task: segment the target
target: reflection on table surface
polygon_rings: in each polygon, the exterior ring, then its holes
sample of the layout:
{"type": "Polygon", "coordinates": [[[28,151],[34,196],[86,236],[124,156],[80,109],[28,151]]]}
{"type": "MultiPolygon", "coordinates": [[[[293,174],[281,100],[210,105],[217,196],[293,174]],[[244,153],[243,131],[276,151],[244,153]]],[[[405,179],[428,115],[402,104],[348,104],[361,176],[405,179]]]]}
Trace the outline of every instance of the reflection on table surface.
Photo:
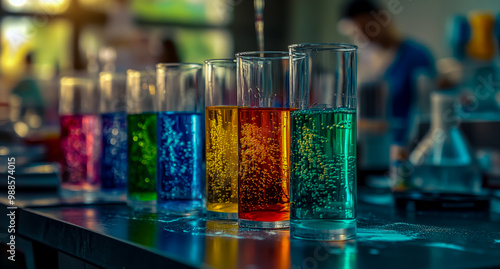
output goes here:
{"type": "MultiPolygon", "coordinates": [[[[239,228],[236,221],[211,220],[204,217],[180,217],[148,212],[135,212],[124,205],[84,205],[68,207],[38,207],[30,209],[33,213],[63,221],[140,246],[159,254],[191,265],[215,268],[357,268],[370,267],[375,264],[389,268],[411,267],[420,268],[431,268],[479,266],[499,266],[500,240],[500,215],[496,213],[485,214],[463,213],[398,213],[389,206],[378,206],[361,203],[358,218],[358,237],[354,240],[339,242],[319,242],[291,239],[288,230],[255,230],[239,228]]],[[[94,247],[99,245],[94,242],[94,247]]]]}

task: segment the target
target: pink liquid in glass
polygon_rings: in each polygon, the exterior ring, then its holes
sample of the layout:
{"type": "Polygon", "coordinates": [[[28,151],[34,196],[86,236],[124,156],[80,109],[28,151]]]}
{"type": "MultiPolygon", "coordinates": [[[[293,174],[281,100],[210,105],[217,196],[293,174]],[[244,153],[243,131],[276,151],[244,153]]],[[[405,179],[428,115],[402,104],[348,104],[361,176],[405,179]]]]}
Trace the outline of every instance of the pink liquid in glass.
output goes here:
{"type": "Polygon", "coordinates": [[[99,124],[99,117],[96,115],[64,115],[60,117],[61,131],[61,147],[62,157],[60,162],[61,168],[61,186],[63,190],[78,191],[92,191],[97,189],[99,184],[98,163],[100,135],[99,124]]]}

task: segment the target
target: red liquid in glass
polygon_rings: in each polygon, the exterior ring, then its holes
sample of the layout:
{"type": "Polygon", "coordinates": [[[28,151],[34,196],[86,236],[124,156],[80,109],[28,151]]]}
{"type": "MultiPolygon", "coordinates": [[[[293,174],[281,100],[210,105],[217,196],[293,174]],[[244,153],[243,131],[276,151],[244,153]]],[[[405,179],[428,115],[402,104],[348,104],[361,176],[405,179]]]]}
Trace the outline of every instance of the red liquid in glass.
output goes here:
{"type": "Polygon", "coordinates": [[[61,171],[61,188],[76,191],[93,190],[97,189],[99,181],[98,172],[99,138],[99,119],[97,115],[64,115],[60,117],[61,131],[61,145],[62,157],[60,161],[61,171]]]}
{"type": "Polygon", "coordinates": [[[286,108],[239,108],[239,208],[239,219],[268,222],[289,220],[290,205],[289,186],[289,175],[290,159],[289,155],[290,143],[290,109],[286,108]]]}

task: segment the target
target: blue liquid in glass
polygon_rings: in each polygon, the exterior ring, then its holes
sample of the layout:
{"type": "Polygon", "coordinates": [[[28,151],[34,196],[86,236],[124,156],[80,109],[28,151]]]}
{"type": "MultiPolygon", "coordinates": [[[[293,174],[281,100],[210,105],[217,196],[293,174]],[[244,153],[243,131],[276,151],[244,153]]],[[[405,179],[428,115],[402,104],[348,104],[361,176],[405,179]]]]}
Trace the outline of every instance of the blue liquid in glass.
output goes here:
{"type": "Polygon", "coordinates": [[[114,113],[107,113],[101,114],[102,130],[101,156],[100,169],[101,187],[102,191],[106,193],[115,192],[119,194],[124,192],[126,188],[127,176],[127,143],[126,112],[116,112],[114,113]]]}
{"type": "Polygon", "coordinates": [[[160,210],[182,214],[191,214],[198,213],[202,206],[202,201],[204,189],[204,181],[202,177],[202,138],[204,133],[202,127],[203,118],[201,113],[181,112],[162,112],[158,114],[157,123],[157,139],[158,143],[157,160],[157,203],[160,210]]]}

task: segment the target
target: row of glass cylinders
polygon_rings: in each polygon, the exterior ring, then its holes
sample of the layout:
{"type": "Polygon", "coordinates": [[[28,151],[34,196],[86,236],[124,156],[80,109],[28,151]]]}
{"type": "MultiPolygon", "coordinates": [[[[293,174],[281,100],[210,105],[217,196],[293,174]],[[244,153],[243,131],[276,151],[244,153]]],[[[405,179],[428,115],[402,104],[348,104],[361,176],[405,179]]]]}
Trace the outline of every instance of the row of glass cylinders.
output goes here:
{"type": "Polygon", "coordinates": [[[289,46],[289,52],[246,52],[236,54],[236,59],[206,60],[204,71],[201,64],[158,64],[154,70],[128,70],[126,74],[100,73],[99,90],[91,78],[62,77],[60,99],[62,160],[61,164],[61,188],[64,196],[82,195],[92,200],[98,192],[106,198],[126,193],[129,204],[136,209],[155,209],[167,213],[185,215],[197,215],[206,211],[213,218],[238,219],[241,227],[266,228],[284,228],[290,225],[292,234],[300,238],[338,240],[352,238],[356,232],[356,46],[342,44],[301,44],[289,46]]]}

